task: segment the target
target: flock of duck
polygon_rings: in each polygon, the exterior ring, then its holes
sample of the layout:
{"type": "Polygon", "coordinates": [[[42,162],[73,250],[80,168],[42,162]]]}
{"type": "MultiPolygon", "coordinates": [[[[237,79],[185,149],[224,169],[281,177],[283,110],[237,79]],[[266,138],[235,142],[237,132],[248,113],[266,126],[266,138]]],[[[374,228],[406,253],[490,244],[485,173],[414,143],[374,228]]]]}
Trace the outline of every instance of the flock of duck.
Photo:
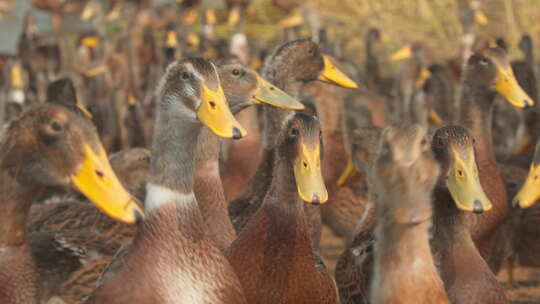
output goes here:
{"type": "Polygon", "coordinates": [[[366,59],[363,77],[356,77],[356,67],[346,60],[325,55],[322,43],[300,38],[282,44],[266,56],[260,73],[236,60],[218,61],[188,56],[170,61],[154,87],[152,117],[129,116],[132,122],[120,122],[136,136],[148,120],[153,126],[149,151],[143,147],[126,148],[108,156],[100,137],[103,131],[95,112],[82,105],[73,81],[67,76],[49,82],[44,101],[28,105],[8,122],[0,136],[0,303],[506,303],[510,302],[496,274],[506,267],[512,285],[515,265],[539,267],[537,200],[540,196],[540,141],[533,150],[539,115],[531,38],[526,34],[520,44],[526,55],[525,60],[510,62],[503,41],[462,45],[461,55],[444,63],[432,62],[429,46],[419,41],[394,53],[392,60],[407,60],[393,79],[381,76],[377,46],[383,39],[379,29],[369,29],[366,36],[366,59]],[[339,259],[334,274],[326,268],[321,252],[321,231],[323,224],[348,242],[339,259]]]}

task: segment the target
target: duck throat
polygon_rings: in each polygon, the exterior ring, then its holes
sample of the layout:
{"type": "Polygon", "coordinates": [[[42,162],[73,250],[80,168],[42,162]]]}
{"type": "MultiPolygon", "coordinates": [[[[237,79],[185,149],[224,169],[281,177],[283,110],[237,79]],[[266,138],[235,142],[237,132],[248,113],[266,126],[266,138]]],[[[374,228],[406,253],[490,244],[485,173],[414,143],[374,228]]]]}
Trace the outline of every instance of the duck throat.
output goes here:
{"type": "Polygon", "coordinates": [[[272,181],[264,199],[263,208],[270,208],[276,215],[275,220],[281,223],[278,225],[285,231],[294,231],[296,226],[300,225],[299,230],[306,231],[306,219],[303,203],[300,199],[297,192],[297,187],[292,164],[287,160],[276,156],[277,160],[275,160],[272,181]]]}
{"type": "Polygon", "coordinates": [[[193,192],[193,175],[195,164],[195,158],[198,141],[202,126],[198,121],[187,121],[183,118],[158,112],[153,138],[152,151],[152,158],[148,180],[152,184],[163,186],[180,193],[187,194],[193,192]]]}
{"type": "Polygon", "coordinates": [[[148,193],[145,202],[145,209],[150,214],[163,205],[174,204],[194,203],[193,208],[197,208],[193,193],[195,158],[198,140],[202,125],[196,121],[188,121],[184,118],[167,113],[167,111],[160,111],[157,116],[153,139],[152,150],[152,158],[148,180],[147,189],[148,193]]]}
{"type": "Polygon", "coordinates": [[[25,243],[26,229],[26,224],[28,216],[32,203],[41,191],[41,187],[34,186],[26,182],[22,182],[14,178],[9,172],[9,170],[4,170],[0,175],[0,212],[4,218],[0,222],[0,248],[5,247],[12,247],[21,246],[25,243]]]}

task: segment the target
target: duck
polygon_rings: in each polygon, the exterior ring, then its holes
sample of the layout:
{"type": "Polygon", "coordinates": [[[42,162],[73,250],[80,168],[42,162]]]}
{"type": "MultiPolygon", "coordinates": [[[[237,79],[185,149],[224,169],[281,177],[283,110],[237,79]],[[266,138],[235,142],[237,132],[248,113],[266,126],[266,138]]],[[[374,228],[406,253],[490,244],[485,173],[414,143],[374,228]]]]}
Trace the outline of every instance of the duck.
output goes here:
{"type": "Polygon", "coordinates": [[[479,216],[493,212],[496,207],[490,198],[482,181],[480,162],[477,158],[479,154],[471,132],[464,127],[450,125],[437,130],[433,137],[432,148],[445,173],[434,193],[433,207],[434,211],[433,222],[433,239],[432,244],[439,270],[447,292],[452,303],[508,303],[504,291],[476,244],[471,228],[479,216]]]}
{"type": "Polygon", "coordinates": [[[425,94],[428,104],[432,106],[434,111],[430,112],[430,119],[437,125],[444,123],[450,124],[458,120],[457,114],[458,112],[455,95],[456,89],[453,80],[452,71],[445,65],[435,63],[428,67],[429,75],[422,89],[425,94]]]}
{"type": "Polygon", "coordinates": [[[193,189],[198,140],[204,125],[220,137],[238,139],[246,135],[245,131],[235,119],[227,104],[215,65],[203,58],[184,58],[169,65],[157,88],[158,101],[150,169],[147,179],[147,193],[144,206],[147,217],[139,226],[131,247],[125,258],[115,261],[123,265],[116,273],[106,273],[99,287],[88,298],[87,303],[174,303],[180,302],[201,303],[205,302],[222,303],[247,303],[239,280],[230,264],[211,240],[206,236],[204,224],[193,189]]]}
{"type": "Polygon", "coordinates": [[[432,51],[423,41],[414,41],[413,43],[407,44],[395,52],[390,59],[393,61],[398,61],[408,59],[399,70],[394,80],[394,86],[397,96],[397,102],[396,109],[393,109],[393,120],[402,120],[411,121],[411,117],[412,113],[411,104],[415,94],[423,86],[425,81],[429,75],[428,67],[432,61],[432,51]]]}
{"type": "Polygon", "coordinates": [[[333,281],[324,267],[320,265],[311,245],[310,234],[308,227],[308,219],[303,203],[324,203],[328,198],[321,171],[321,132],[318,120],[312,116],[297,112],[286,118],[284,125],[276,140],[272,180],[268,192],[260,208],[250,219],[244,229],[239,232],[238,237],[226,251],[226,255],[241,281],[248,301],[254,303],[339,303],[333,281]]]}
{"type": "Polygon", "coordinates": [[[365,38],[365,49],[366,55],[364,63],[364,85],[369,91],[388,97],[392,97],[388,89],[388,88],[392,87],[393,78],[384,78],[381,74],[380,60],[379,55],[380,44],[388,39],[386,35],[378,28],[373,27],[368,29],[365,38]]]}
{"type": "Polygon", "coordinates": [[[497,231],[506,221],[508,214],[508,206],[506,188],[497,164],[492,142],[491,123],[494,100],[498,93],[508,102],[516,108],[526,108],[534,105],[533,101],[518,84],[504,51],[499,48],[488,48],[480,52],[473,54],[469,59],[465,68],[460,101],[461,105],[460,124],[470,130],[471,134],[476,139],[475,151],[480,181],[487,196],[493,205],[493,209],[488,213],[479,214],[470,219],[470,231],[472,239],[483,257],[492,265],[489,256],[494,244],[497,235],[497,231]]]}
{"type": "MultiPolygon", "coordinates": [[[[309,39],[300,39],[288,42],[276,49],[266,62],[262,72],[264,78],[294,98],[298,97],[304,84],[313,81],[317,80],[342,86],[348,88],[356,88],[357,84],[334,66],[330,59],[322,54],[317,44],[309,39]]],[[[275,145],[275,140],[285,118],[292,112],[279,109],[266,107],[261,111],[264,125],[262,133],[262,154],[260,163],[255,172],[250,178],[245,190],[235,199],[229,203],[229,213],[236,231],[241,231],[251,217],[259,208],[270,185],[273,171],[274,157],[272,150],[275,145]]],[[[318,211],[310,211],[316,217],[318,211]]]]}
{"type": "Polygon", "coordinates": [[[12,122],[2,140],[0,159],[2,185],[0,191],[5,199],[3,205],[3,214],[10,215],[2,224],[2,247],[0,269],[0,278],[1,282],[0,299],[2,303],[40,303],[43,299],[41,285],[38,281],[39,273],[31,253],[27,239],[33,237],[26,232],[26,223],[32,203],[47,186],[54,185],[72,186],[87,197],[103,212],[120,221],[133,224],[144,217],[144,212],[120,183],[111,168],[102,145],[97,136],[95,128],[80,116],[61,106],[48,104],[41,104],[26,109],[19,118],[12,122]]]}
{"type": "MultiPolygon", "coordinates": [[[[519,155],[531,150],[534,141],[531,136],[534,131],[534,124],[537,115],[536,106],[526,109],[521,109],[513,108],[502,100],[498,99],[496,105],[494,116],[494,127],[497,134],[501,134],[504,136],[498,136],[494,138],[494,142],[498,159],[507,160],[513,155],[519,155]]],[[[526,34],[520,39],[519,48],[524,52],[524,60],[514,60],[510,63],[517,80],[520,85],[533,101],[537,100],[536,76],[533,62],[526,61],[532,57],[532,39],[526,34]]],[[[496,44],[503,50],[508,51],[508,44],[504,38],[500,37],[496,39],[496,44]]]]}
{"type": "Polygon", "coordinates": [[[377,156],[372,169],[372,189],[377,197],[379,206],[377,213],[378,222],[374,232],[376,240],[374,251],[374,273],[370,293],[370,303],[450,303],[449,299],[435,264],[430,245],[430,227],[433,214],[431,202],[431,195],[439,175],[439,165],[431,152],[427,138],[427,128],[418,124],[392,126],[385,129],[382,135],[377,156]]]}

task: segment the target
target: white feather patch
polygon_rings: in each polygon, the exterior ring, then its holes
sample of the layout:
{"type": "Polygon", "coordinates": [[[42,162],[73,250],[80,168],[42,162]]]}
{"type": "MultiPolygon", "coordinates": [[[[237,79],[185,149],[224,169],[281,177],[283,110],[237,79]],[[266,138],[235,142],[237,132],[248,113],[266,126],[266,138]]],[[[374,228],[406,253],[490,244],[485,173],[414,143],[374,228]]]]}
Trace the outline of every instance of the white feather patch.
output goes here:
{"type": "Polygon", "coordinates": [[[147,189],[147,193],[145,201],[145,211],[150,214],[157,209],[162,206],[169,204],[182,204],[185,202],[195,200],[195,197],[192,191],[191,193],[184,194],[166,187],[154,184],[148,183],[146,187],[147,189]]]}

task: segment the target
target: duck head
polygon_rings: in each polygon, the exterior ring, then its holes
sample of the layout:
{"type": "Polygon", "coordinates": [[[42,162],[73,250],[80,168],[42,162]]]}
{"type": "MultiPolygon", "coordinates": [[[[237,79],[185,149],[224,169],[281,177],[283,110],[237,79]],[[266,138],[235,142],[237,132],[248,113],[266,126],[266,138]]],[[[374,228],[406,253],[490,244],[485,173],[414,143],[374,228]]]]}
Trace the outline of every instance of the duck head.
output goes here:
{"type": "Polygon", "coordinates": [[[504,97],[509,103],[518,108],[526,108],[534,105],[533,101],[521,87],[518,83],[516,79],[506,54],[501,48],[486,48],[480,52],[472,55],[468,60],[465,72],[465,80],[468,84],[498,93],[504,97]]]}
{"type": "Polygon", "coordinates": [[[2,143],[1,158],[1,169],[17,179],[20,183],[38,186],[71,186],[83,194],[108,216],[127,223],[133,223],[142,218],[144,214],[142,210],[118,180],[110,165],[105,151],[96,133],[95,129],[88,120],[72,112],[61,106],[51,105],[41,105],[26,110],[17,120],[13,121],[8,130],[2,143]]]}
{"type": "Polygon", "coordinates": [[[322,148],[322,135],[319,120],[315,117],[300,113],[293,115],[286,121],[278,142],[278,157],[282,158],[291,163],[293,170],[299,196],[305,203],[321,204],[326,202],[328,198],[328,193],[323,179],[321,170],[322,148]]]}
{"type": "Polygon", "coordinates": [[[430,219],[432,215],[431,202],[431,193],[439,173],[439,167],[430,150],[427,141],[427,129],[419,125],[404,124],[389,127],[384,130],[379,142],[377,155],[371,172],[374,188],[381,204],[381,211],[388,217],[397,223],[411,225],[418,224],[430,219]]]}
{"type": "Polygon", "coordinates": [[[517,194],[512,201],[512,205],[517,208],[528,208],[534,205],[540,197],[540,140],[536,145],[534,153],[533,159],[530,166],[529,172],[526,179],[521,188],[517,194]]]}
{"type": "Polygon", "coordinates": [[[347,88],[358,88],[357,84],[337,68],[329,57],[323,54],[318,44],[308,39],[301,39],[286,43],[276,50],[270,61],[267,62],[272,65],[266,68],[270,74],[287,81],[308,82],[318,80],[347,88]]]}
{"type": "Polygon", "coordinates": [[[254,104],[264,104],[280,108],[294,110],[304,110],[304,105],[284,92],[276,86],[263,79],[257,72],[239,63],[229,63],[219,67],[219,76],[232,113],[235,114],[248,107],[254,104]]]}
{"type": "Polygon", "coordinates": [[[481,185],[478,172],[478,168],[475,160],[474,141],[472,137],[466,129],[460,126],[446,126],[436,131],[432,141],[432,149],[442,168],[441,181],[448,189],[458,209],[471,212],[480,213],[492,209],[492,204],[486,195],[481,185]]]}
{"type": "Polygon", "coordinates": [[[158,95],[161,101],[159,106],[164,107],[168,114],[186,121],[199,122],[205,125],[216,135],[225,138],[239,139],[246,135],[246,131],[236,120],[232,114],[227,103],[216,67],[210,62],[201,58],[188,58],[170,64],[158,87],[158,95]]]}

